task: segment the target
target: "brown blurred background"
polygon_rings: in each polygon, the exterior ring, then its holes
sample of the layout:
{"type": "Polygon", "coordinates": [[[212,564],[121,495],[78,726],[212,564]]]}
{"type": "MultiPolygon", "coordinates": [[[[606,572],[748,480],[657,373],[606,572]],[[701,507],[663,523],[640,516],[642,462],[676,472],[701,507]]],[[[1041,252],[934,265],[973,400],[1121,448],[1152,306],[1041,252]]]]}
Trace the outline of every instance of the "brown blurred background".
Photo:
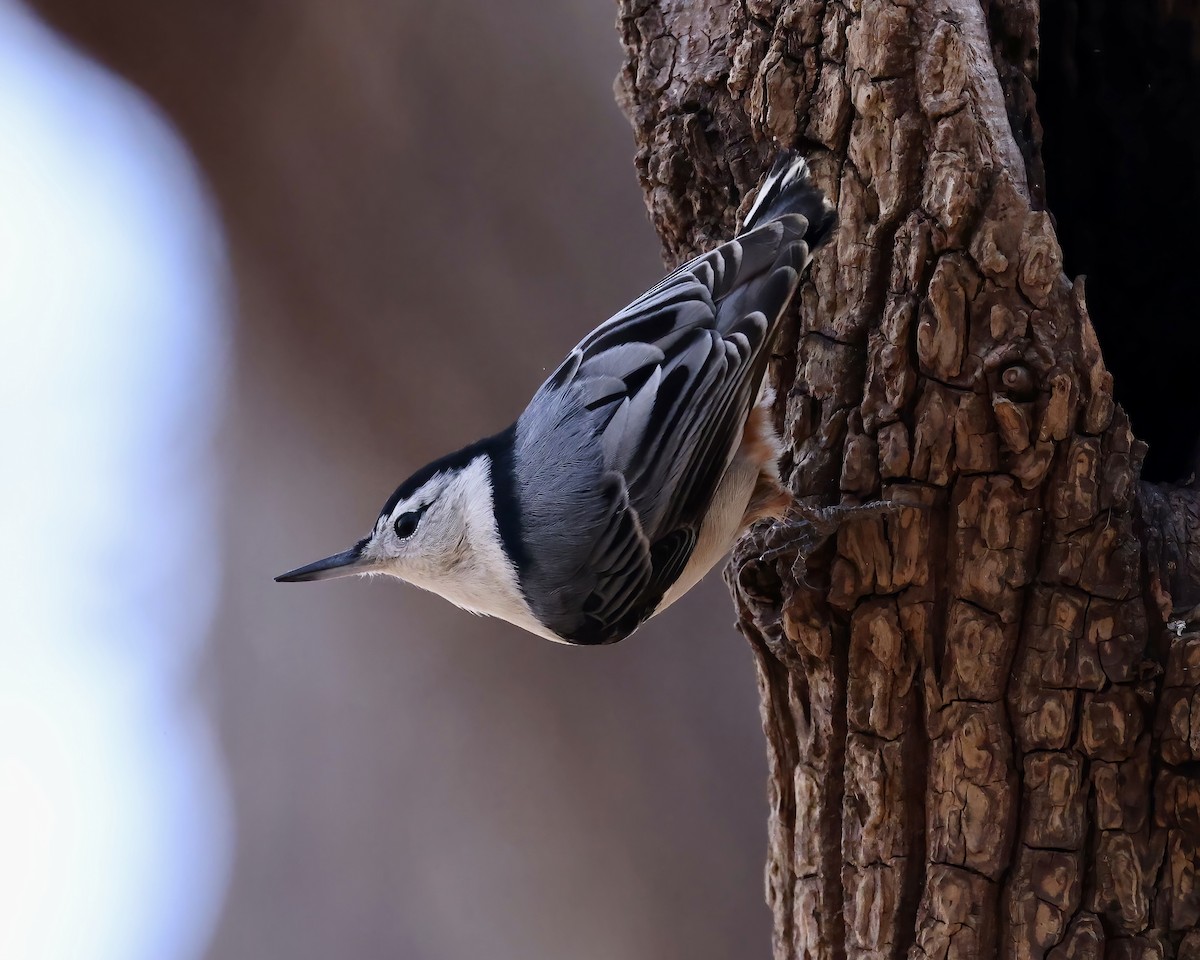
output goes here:
{"type": "MultiPolygon", "coordinates": [[[[346,547],[364,533],[393,486],[425,461],[507,424],[562,355],[582,334],[657,279],[661,265],[631,164],[632,136],[610,93],[620,59],[610,3],[465,0],[459,3],[188,0],[40,0],[36,12],[102,63],[147,93],[193,154],[220,220],[235,297],[227,323],[229,368],[208,373],[223,406],[214,448],[221,585],[205,648],[172,696],[196,700],[216,739],[231,829],[222,833],[220,802],[182,823],[192,845],[231,843],[213,917],[195,946],[145,949],[138,956],[236,958],[715,958],[766,955],[769,926],[762,898],[765,772],[752,667],[718,577],[624,644],[599,650],[559,648],[392,582],[274,585],[273,574],[346,547]]],[[[170,542],[180,529],[170,509],[128,518],[128,524],[170,542]]],[[[161,842],[178,878],[192,868],[170,835],[161,842]]],[[[187,571],[164,589],[188,592],[187,571]]]]}

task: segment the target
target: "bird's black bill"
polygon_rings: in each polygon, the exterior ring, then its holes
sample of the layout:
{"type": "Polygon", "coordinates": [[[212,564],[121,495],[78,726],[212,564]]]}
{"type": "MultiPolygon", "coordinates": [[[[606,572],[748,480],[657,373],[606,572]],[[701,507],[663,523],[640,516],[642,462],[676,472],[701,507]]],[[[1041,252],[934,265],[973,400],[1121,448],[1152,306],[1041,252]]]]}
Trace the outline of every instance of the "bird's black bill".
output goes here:
{"type": "Polygon", "coordinates": [[[340,553],[290,571],[275,578],[276,582],[300,582],[329,579],[362,573],[367,564],[362,555],[363,544],[360,543],[349,549],[340,553]]]}

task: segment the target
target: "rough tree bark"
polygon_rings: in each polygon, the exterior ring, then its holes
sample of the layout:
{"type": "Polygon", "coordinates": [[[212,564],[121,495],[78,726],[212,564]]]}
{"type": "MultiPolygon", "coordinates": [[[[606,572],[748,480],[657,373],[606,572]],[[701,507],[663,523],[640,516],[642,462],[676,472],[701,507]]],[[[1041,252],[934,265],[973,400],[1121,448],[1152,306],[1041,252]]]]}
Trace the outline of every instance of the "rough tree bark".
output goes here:
{"type": "MultiPolygon", "coordinates": [[[[809,565],[809,588],[790,559],[763,565],[750,544],[726,574],[757,662],[770,764],[768,898],[776,958],[1200,957],[1200,639],[1178,611],[1200,603],[1200,502],[1190,489],[1141,482],[1144,449],[1119,405],[1089,315],[1084,282],[1069,280],[1045,193],[1041,122],[1036,108],[1039,0],[621,0],[618,24],[628,57],[616,91],[636,130],[638,169],[668,260],[675,261],[728,235],[777,142],[804,148],[840,215],[836,241],[819,255],[775,364],[787,478],[794,493],[824,504],[893,497],[929,506],[850,524],[809,565]]],[[[1194,25],[1195,4],[1158,5],[1194,25]]]]}

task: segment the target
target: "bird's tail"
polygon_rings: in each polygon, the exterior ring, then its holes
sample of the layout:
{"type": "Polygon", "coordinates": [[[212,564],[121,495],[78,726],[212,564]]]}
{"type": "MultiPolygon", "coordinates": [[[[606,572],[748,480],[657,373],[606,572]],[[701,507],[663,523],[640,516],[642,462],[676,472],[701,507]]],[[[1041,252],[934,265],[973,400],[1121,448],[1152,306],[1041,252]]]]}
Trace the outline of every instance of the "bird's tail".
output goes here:
{"type": "Polygon", "coordinates": [[[781,150],[770,171],[761,183],[755,200],[745,218],[742,234],[787,214],[799,213],[807,219],[809,226],[804,237],[811,251],[826,240],[836,224],[835,210],[824,194],[812,181],[809,167],[804,157],[794,150],[781,150]]]}

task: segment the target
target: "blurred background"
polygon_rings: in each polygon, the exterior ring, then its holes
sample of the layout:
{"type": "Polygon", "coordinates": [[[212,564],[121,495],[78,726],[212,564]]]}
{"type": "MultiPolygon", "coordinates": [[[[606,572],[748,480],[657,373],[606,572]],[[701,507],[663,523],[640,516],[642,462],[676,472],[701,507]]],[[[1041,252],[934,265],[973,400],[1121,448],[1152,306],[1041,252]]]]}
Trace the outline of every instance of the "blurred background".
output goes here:
{"type": "Polygon", "coordinates": [[[275,585],[272,575],[346,547],[365,532],[392,487],[426,461],[507,424],[575,340],[658,278],[661,262],[632,168],[632,136],[610,93],[621,58],[608,2],[496,2],[173,0],[43,0],[31,8],[0,0],[0,407],[4,412],[0,714],[0,957],[57,960],[555,957],[637,960],[767,955],[770,920],[762,901],[765,766],[751,660],[718,577],[624,644],[602,649],[559,648],[392,582],[275,585]]]}

